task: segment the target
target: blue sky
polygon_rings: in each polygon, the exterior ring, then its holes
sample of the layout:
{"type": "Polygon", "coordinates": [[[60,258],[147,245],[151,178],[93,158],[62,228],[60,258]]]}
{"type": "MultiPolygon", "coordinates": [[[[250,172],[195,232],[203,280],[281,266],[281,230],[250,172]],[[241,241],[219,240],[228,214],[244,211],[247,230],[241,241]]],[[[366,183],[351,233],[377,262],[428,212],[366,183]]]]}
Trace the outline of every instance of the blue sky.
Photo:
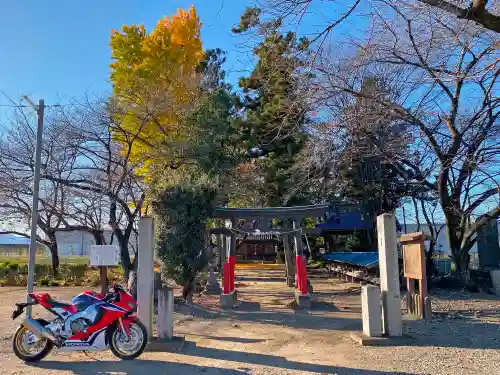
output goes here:
{"type": "MultiPolygon", "coordinates": [[[[144,24],[150,31],[162,17],[175,13],[177,9],[195,5],[203,24],[202,37],[205,48],[220,47],[228,52],[227,70],[232,83],[236,83],[238,78],[244,74],[244,70],[250,68],[251,48],[244,37],[231,34],[231,28],[239,22],[239,18],[246,7],[254,5],[254,1],[244,0],[149,0],[145,1],[131,0],[88,0],[84,2],[55,0],[45,1],[23,0],[8,0],[3,2],[0,14],[0,89],[16,101],[26,93],[34,100],[44,97],[46,104],[65,103],[65,98],[81,96],[84,92],[101,93],[109,90],[108,75],[110,59],[109,38],[111,29],[120,27],[124,24],[144,24]]],[[[298,31],[303,34],[319,29],[330,18],[336,14],[336,8],[331,6],[326,10],[315,6],[305,15],[298,31]]],[[[0,92],[0,122],[5,116],[7,100],[0,92]]],[[[336,30],[336,37],[340,36],[343,31],[353,31],[349,22],[336,30]]],[[[351,22],[360,23],[360,18],[351,18],[351,22]]]]}
{"type": "MultiPolygon", "coordinates": [[[[229,51],[228,70],[242,70],[246,64],[239,62],[243,56],[237,50],[242,40],[229,31],[239,21],[239,17],[248,3],[244,1],[213,0],[185,1],[180,0],[116,1],[89,0],[84,2],[54,0],[48,1],[11,0],[3,3],[0,15],[0,47],[2,51],[0,61],[0,88],[15,100],[27,93],[35,100],[43,96],[48,104],[70,97],[80,96],[85,92],[101,93],[109,89],[107,81],[110,61],[109,38],[111,29],[120,28],[122,24],[144,23],[149,31],[155,26],[158,20],[164,16],[173,14],[179,8],[195,5],[203,23],[202,35],[205,48],[219,47],[229,51]]],[[[7,105],[7,99],[0,94],[0,105],[7,105]]]]}
{"type": "MultiPolygon", "coordinates": [[[[178,9],[195,5],[202,22],[202,37],[205,48],[219,47],[228,52],[227,68],[230,81],[235,84],[238,78],[251,68],[251,48],[244,37],[231,34],[231,28],[239,22],[239,17],[247,6],[252,6],[255,1],[243,0],[141,0],[99,0],[88,0],[84,2],[54,0],[46,1],[24,0],[5,0],[0,15],[0,89],[15,101],[27,93],[34,101],[44,97],[47,105],[68,102],[68,98],[81,96],[86,92],[102,94],[109,90],[108,77],[110,59],[109,38],[112,29],[120,28],[124,24],[144,24],[150,31],[162,17],[171,15],[178,9]]],[[[330,19],[335,17],[335,9],[330,6],[326,8],[314,7],[304,16],[298,32],[307,36],[312,30],[317,31],[330,19]]],[[[365,21],[362,17],[352,17],[335,30],[333,37],[340,39],[347,33],[353,35],[354,28],[362,28],[365,21]]],[[[0,123],[12,109],[5,106],[10,104],[7,98],[0,91],[0,123]]]]}

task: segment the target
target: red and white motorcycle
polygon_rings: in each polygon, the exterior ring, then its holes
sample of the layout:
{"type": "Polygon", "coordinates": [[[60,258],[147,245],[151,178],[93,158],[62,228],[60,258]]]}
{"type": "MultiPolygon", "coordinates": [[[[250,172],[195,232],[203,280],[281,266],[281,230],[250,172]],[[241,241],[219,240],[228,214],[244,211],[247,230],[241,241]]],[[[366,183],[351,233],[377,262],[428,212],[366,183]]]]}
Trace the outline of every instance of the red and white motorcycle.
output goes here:
{"type": "Polygon", "coordinates": [[[13,350],[16,356],[27,363],[41,360],[50,353],[54,346],[64,351],[97,351],[111,349],[112,353],[119,358],[125,360],[137,358],[144,350],[148,342],[148,334],[146,328],[139,320],[136,315],[137,304],[133,297],[119,285],[115,284],[109,289],[109,293],[104,295],[90,291],[86,291],[78,295],[73,299],[71,305],[53,300],[48,293],[28,293],[33,302],[27,303],[16,303],[17,308],[12,315],[12,320],[21,315],[27,306],[40,305],[56,316],[52,321],[41,319],[25,318],[15,333],[13,339],[13,350]]]}

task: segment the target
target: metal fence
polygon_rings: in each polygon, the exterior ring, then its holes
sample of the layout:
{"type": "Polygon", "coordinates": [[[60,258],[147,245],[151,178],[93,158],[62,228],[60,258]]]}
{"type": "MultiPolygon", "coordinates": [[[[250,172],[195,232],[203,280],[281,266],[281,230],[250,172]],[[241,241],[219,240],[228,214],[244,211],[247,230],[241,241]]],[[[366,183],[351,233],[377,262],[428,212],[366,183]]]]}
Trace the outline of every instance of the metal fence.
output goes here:
{"type": "Polygon", "coordinates": [[[451,271],[451,267],[452,263],[451,259],[437,259],[433,261],[437,270],[440,275],[446,275],[450,273],[451,271]]]}

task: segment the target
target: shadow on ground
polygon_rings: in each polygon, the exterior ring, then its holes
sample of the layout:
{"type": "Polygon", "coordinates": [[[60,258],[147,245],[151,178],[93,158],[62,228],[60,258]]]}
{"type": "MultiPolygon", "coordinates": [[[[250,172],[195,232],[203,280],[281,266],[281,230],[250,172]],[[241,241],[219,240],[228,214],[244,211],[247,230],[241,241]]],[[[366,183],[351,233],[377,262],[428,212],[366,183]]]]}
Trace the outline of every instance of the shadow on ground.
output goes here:
{"type": "Polygon", "coordinates": [[[64,371],[71,371],[76,375],[100,375],[115,374],[138,375],[147,373],[156,375],[178,373],[184,375],[194,375],[200,373],[217,375],[215,374],[251,374],[253,370],[245,367],[245,365],[257,365],[327,375],[410,375],[409,373],[366,370],[289,361],[285,358],[266,355],[240,352],[200,347],[196,347],[195,343],[190,343],[189,351],[184,355],[242,363],[242,366],[236,369],[219,368],[153,360],[116,361],[70,362],[44,361],[31,366],[42,369],[64,371]]]}
{"type": "Polygon", "coordinates": [[[44,361],[32,366],[36,368],[63,371],[70,371],[76,375],[108,375],[115,374],[138,375],[146,373],[153,375],[158,375],[178,373],[184,375],[191,375],[202,373],[211,375],[226,374],[241,374],[241,375],[250,373],[245,369],[241,370],[237,369],[228,369],[205,366],[201,366],[163,361],[138,359],[133,361],[106,361],[84,362],[68,362],[44,361]]]}
{"type": "Polygon", "coordinates": [[[184,355],[191,356],[242,363],[299,371],[321,374],[352,375],[373,375],[390,374],[409,375],[408,373],[396,372],[383,372],[371,370],[366,370],[349,368],[300,362],[290,361],[283,357],[264,354],[233,351],[228,350],[204,347],[198,347],[195,342],[186,342],[183,352],[184,355]]]}
{"type": "Polygon", "coordinates": [[[453,319],[446,321],[437,320],[435,319],[429,322],[421,321],[409,321],[405,322],[405,335],[408,339],[400,345],[410,346],[454,348],[471,349],[498,349],[500,346],[500,324],[491,323],[487,322],[464,318],[465,319],[453,319]]]}
{"type": "MultiPolygon", "coordinates": [[[[267,324],[277,325],[283,327],[302,329],[309,329],[330,330],[343,331],[360,330],[362,324],[360,318],[334,317],[310,314],[310,312],[297,310],[288,312],[274,311],[260,311],[256,303],[249,303],[247,310],[244,304],[232,310],[217,311],[204,307],[196,305],[187,306],[183,311],[176,311],[181,313],[188,314],[208,319],[213,319],[218,317],[236,320],[243,322],[267,324]]],[[[337,311],[335,307],[328,304],[318,303],[319,312],[327,310],[332,311],[337,311]]]]}
{"type": "Polygon", "coordinates": [[[265,342],[268,339],[255,339],[239,337],[225,337],[206,335],[195,334],[191,334],[189,335],[194,336],[206,339],[212,340],[223,341],[239,343],[248,344],[265,342]]]}

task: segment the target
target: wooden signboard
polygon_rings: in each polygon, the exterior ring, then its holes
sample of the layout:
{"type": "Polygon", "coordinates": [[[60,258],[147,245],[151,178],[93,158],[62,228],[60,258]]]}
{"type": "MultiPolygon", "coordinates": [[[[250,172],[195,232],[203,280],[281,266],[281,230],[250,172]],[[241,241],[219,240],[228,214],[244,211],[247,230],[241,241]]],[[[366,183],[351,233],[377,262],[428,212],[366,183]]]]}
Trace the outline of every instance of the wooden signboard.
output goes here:
{"type": "Polygon", "coordinates": [[[404,272],[404,277],[412,279],[421,280],[423,277],[422,266],[424,259],[424,251],[421,244],[417,243],[411,243],[403,245],[404,272]]]}
{"type": "Polygon", "coordinates": [[[422,280],[425,273],[424,269],[425,267],[425,246],[424,242],[427,237],[425,233],[418,232],[404,235],[399,238],[403,248],[404,272],[404,276],[411,279],[422,280]]]}
{"type": "Polygon", "coordinates": [[[99,267],[106,266],[118,266],[120,263],[120,250],[118,246],[114,245],[91,245],[91,254],[90,265],[99,267]]]}
{"type": "Polygon", "coordinates": [[[101,293],[106,294],[108,287],[108,279],[107,274],[108,266],[118,266],[120,263],[120,250],[118,246],[114,245],[91,245],[91,252],[90,265],[94,267],[99,267],[100,271],[101,287],[101,293]]]}
{"type": "Polygon", "coordinates": [[[407,280],[407,287],[408,291],[407,300],[408,312],[416,315],[421,319],[431,316],[430,307],[430,301],[427,297],[427,281],[426,270],[425,247],[425,242],[429,237],[423,232],[404,234],[399,239],[403,248],[403,263],[404,275],[407,280]],[[418,281],[418,293],[415,292],[415,282],[418,281]]]}

